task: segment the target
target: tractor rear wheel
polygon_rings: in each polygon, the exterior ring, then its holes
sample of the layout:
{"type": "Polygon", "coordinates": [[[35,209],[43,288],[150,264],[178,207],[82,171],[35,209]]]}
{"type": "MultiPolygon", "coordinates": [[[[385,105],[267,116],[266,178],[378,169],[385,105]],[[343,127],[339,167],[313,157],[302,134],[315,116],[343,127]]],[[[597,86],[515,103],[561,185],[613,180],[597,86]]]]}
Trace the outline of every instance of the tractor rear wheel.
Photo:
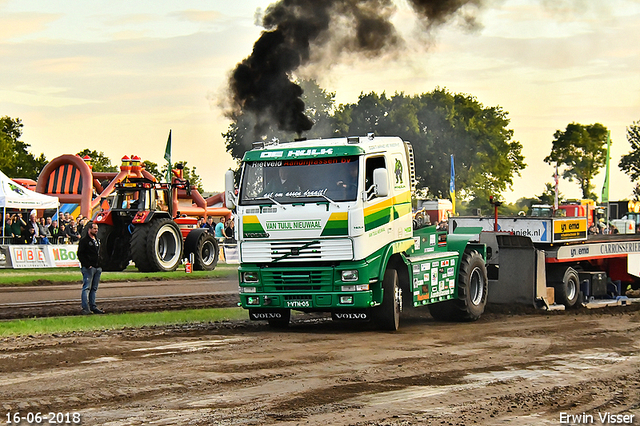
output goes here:
{"type": "Polygon", "coordinates": [[[189,257],[192,253],[194,255],[193,266],[194,270],[214,270],[217,264],[219,256],[219,247],[218,242],[214,236],[205,229],[195,229],[188,234],[184,243],[184,249],[185,257],[189,257]]]}
{"type": "Polygon", "coordinates": [[[180,263],[182,259],[183,242],[180,230],[176,224],[171,219],[165,218],[154,220],[150,224],[141,225],[137,225],[134,229],[131,241],[131,251],[133,260],[140,271],[145,272],[161,272],[174,271],[180,263]]]}

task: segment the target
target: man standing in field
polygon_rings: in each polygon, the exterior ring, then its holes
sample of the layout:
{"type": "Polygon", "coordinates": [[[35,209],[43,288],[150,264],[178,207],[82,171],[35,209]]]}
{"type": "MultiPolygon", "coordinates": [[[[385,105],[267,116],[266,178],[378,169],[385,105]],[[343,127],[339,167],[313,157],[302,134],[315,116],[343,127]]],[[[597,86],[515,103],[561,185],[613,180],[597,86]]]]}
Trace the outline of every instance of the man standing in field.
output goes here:
{"type": "Polygon", "coordinates": [[[83,278],[83,284],[81,297],[82,311],[82,315],[98,314],[102,314],[105,312],[97,308],[95,300],[102,270],[99,264],[99,255],[100,241],[97,239],[98,227],[97,223],[92,223],[88,229],[87,234],[80,239],[77,251],[77,256],[81,264],[81,270],[83,278]]]}

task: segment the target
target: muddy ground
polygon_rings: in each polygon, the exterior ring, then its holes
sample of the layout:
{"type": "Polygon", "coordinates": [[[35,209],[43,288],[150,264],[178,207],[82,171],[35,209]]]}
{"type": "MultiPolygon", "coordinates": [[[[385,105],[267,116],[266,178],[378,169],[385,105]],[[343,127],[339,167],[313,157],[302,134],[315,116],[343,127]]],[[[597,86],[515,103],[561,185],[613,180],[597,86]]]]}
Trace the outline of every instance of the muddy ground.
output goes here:
{"type": "Polygon", "coordinates": [[[197,324],[192,326],[11,338],[0,339],[0,421],[7,422],[7,413],[79,412],[84,425],[153,425],[267,425],[271,424],[314,425],[513,425],[606,424],[599,416],[626,414],[632,424],[640,424],[640,311],[633,307],[593,311],[488,313],[475,323],[439,323],[420,310],[403,320],[397,333],[378,332],[364,324],[336,323],[324,318],[297,316],[288,330],[271,330],[266,324],[245,322],[197,324]],[[580,419],[566,416],[587,416],[580,419]]]}

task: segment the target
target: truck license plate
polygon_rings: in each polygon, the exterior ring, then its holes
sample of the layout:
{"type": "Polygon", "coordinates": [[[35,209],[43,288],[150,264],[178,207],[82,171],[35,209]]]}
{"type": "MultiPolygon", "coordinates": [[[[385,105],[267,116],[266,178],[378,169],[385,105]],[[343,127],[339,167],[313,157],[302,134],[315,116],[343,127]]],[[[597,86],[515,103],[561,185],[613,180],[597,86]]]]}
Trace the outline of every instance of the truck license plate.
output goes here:
{"type": "Polygon", "coordinates": [[[309,300],[291,300],[286,302],[288,308],[296,308],[311,307],[311,304],[309,300]]]}

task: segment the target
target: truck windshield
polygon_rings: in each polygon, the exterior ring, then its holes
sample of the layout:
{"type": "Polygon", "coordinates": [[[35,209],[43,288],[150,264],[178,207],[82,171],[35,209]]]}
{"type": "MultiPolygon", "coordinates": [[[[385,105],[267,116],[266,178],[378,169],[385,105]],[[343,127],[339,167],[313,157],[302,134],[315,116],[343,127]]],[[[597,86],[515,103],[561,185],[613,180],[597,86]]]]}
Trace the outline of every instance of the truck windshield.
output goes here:
{"type": "Polygon", "coordinates": [[[358,193],[359,158],[351,157],[254,162],[246,162],[244,166],[240,197],[240,203],[244,205],[272,203],[286,204],[286,203],[327,201],[327,197],[331,201],[355,201],[358,193]]]}

